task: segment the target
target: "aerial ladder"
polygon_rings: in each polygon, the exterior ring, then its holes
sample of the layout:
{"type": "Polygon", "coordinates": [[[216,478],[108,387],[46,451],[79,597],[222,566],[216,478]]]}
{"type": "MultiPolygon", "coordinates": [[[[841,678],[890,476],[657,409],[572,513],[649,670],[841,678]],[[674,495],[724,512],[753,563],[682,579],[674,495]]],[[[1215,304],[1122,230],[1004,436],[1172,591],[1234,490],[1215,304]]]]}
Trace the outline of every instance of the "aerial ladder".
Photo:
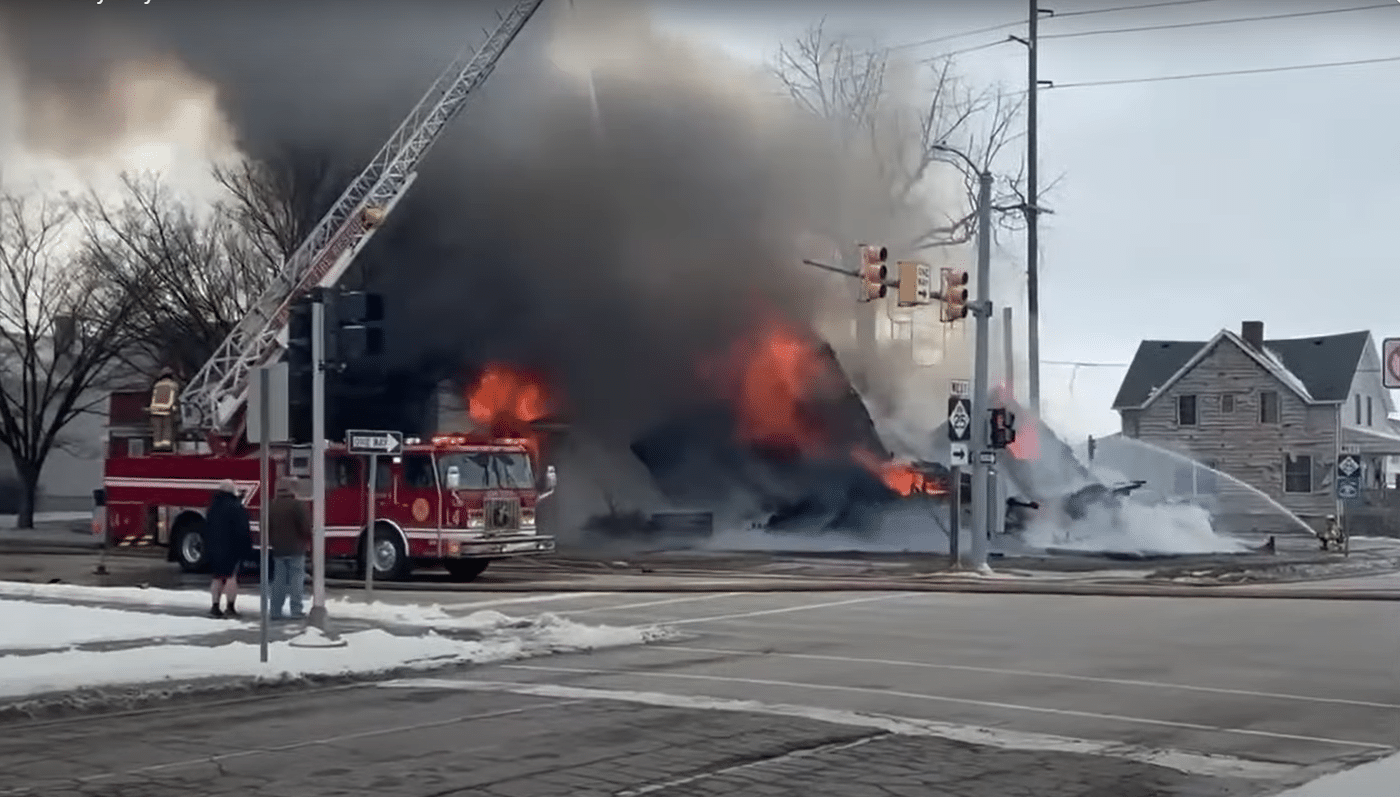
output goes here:
{"type": "Polygon", "coordinates": [[[544,1],[522,0],[506,13],[478,49],[465,48],[443,72],[367,166],[348,187],[279,270],[259,298],[179,394],[183,426],[204,432],[211,441],[228,432],[247,401],[251,370],[272,361],[287,345],[287,322],[292,305],[316,287],[333,287],[417,178],[416,168],[453,118],[462,110],[469,95],[489,77],[503,54],[544,1]]]}

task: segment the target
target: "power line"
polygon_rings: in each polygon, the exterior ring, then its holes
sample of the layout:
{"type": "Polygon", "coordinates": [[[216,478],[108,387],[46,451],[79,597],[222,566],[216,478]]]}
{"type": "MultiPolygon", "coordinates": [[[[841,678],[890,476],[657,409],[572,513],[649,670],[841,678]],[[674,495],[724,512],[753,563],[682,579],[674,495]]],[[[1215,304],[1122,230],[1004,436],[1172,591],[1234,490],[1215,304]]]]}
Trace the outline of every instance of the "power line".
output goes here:
{"type": "Polygon", "coordinates": [[[1290,65],[1284,66],[1196,73],[1150,77],[1064,83],[1056,83],[1048,88],[1052,91],[1066,89],[1148,83],[1209,78],[1286,72],[1396,62],[1400,62],[1400,55],[1377,58],[1290,65]]]}
{"type": "Polygon", "coordinates": [[[1014,28],[1026,24],[1024,20],[1018,20],[1013,22],[1004,23],[937,37],[892,45],[884,48],[891,51],[896,50],[915,48],[980,34],[999,31],[1014,28]]]}
{"type": "MultiPolygon", "coordinates": [[[[1026,20],[1022,18],[1016,20],[926,39],[890,45],[883,49],[891,51],[916,48],[972,36],[1016,28],[1026,25],[1026,20]]],[[[1161,2],[1060,13],[1049,16],[1045,19],[1069,18],[1118,12],[1197,4],[1211,2],[1218,2],[1222,0],[1172,0],[1161,2]]]]}
{"type": "Polygon", "coordinates": [[[1223,19],[1149,25],[1114,29],[1104,29],[1064,33],[1044,34],[1039,37],[1045,39],[1060,39],[1178,29],[1214,26],[1232,24],[1300,18],[1387,8],[1392,9],[1400,8],[1400,4],[1392,2],[1383,4],[1375,4],[1337,9],[1329,9],[1223,19]]]}
{"type": "Polygon", "coordinates": [[[920,60],[919,63],[931,63],[969,53],[987,49],[1005,44],[1013,40],[1010,38],[1006,38],[977,45],[941,53],[937,55],[928,57],[920,60]]]}
{"type": "Polygon", "coordinates": [[[1220,2],[1220,0],[1171,0],[1162,2],[1156,2],[1144,4],[1113,7],[1104,9],[1096,9],[1056,13],[1049,18],[1053,19],[1077,17],[1119,12],[1151,9],[1165,7],[1189,5],[1211,2],[1220,2]]]}
{"type": "Polygon", "coordinates": [[[1042,359],[1041,364],[1052,365],[1066,366],[1078,368],[1083,367],[1094,367],[1125,368],[1129,367],[1129,363],[1100,362],[1078,361],[1049,360],[1042,359]]]}

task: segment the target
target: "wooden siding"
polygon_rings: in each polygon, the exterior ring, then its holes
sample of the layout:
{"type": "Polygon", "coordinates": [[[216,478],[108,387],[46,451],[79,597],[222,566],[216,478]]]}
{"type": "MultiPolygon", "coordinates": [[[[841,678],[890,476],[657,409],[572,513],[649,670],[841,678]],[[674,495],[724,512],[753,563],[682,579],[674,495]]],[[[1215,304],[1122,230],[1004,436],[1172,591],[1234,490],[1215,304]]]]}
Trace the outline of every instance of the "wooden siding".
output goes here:
{"type": "MultiPolygon", "coordinates": [[[[1144,410],[1134,412],[1138,438],[1191,457],[1212,466],[1257,489],[1305,519],[1320,519],[1335,509],[1331,480],[1334,467],[1336,405],[1310,405],[1227,338],[1223,340],[1164,394],[1155,397],[1144,410]],[[1307,494],[1283,492],[1285,455],[1313,457],[1312,492],[1307,494]],[[1264,391],[1276,391],[1279,398],[1279,423],[1260,424],[1260,394],[1264,391]],[[1196,395],[1196,426],[1178,425],[1178,398],[1196,395]],[[1234,411],[1228,414],[1221,411],[1221,394],[1234,395],[1234,411]]],[[[1128,411],[1122,415],[1125,434],[1130,424],[1128,411]]]]}

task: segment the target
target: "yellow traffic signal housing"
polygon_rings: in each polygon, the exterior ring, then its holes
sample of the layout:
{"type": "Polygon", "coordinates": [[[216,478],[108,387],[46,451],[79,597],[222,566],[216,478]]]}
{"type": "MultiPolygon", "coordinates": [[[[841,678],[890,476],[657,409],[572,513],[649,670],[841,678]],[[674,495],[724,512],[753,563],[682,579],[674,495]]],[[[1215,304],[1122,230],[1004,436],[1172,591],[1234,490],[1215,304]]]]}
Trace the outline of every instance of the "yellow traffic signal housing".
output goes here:
{"type": "Polygon", "coordinates": [[[967,304],[969,293],[966,287],[970,278],[966,270],[946,268],[941,268],[940,293],[942,300],[940,317],[943,322],[952,322],[965,318],[968,311],[967,304]]]}
{"type": "Polygon", "coordinates": [[[886,297],[888,287],[884,284],[888,274],[888,270],[885,264],[888,254],[887,248],[883,246],[861,245],[861,261],[860,276],[862,283],[859,300],[867,302],[886,297]]]}

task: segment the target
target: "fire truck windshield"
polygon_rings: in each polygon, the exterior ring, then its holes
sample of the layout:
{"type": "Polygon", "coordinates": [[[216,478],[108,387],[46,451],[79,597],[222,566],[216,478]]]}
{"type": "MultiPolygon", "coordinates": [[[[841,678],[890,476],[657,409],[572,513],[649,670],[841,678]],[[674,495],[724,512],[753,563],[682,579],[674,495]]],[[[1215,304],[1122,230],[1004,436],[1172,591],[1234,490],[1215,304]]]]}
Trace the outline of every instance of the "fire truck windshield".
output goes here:
{"type": "Polygon", "coordinates": [[[534,475],[529,456],[523,452],[444,453],[438,457],[440,473],[444,484],[449,483],[448,472],[455,467],[458,475],[458,489],[469,490],[492,489],[529,489],[534,487],[534,475]]]}

